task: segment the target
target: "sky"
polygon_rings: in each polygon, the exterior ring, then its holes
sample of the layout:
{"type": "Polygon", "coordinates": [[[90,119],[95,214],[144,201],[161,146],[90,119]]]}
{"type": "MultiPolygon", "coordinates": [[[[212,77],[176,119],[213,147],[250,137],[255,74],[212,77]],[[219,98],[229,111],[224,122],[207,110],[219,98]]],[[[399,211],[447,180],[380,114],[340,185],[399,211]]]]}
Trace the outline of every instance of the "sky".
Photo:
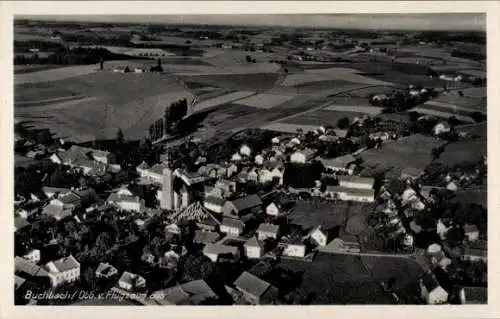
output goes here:
{"type": "Polygon", "coordinates": [[[486,15],[479,13],[437,13],[415,14],[399,14],[317,14],[267,15],[256,14],[238,15],[234,14],[214,15],[86,15],[59,15],[49,16],[45,15],[29,16],[16,16],[16,18],[26,18],[44,20],[102,22],[158,23],[173,24],[200,24],[264,26],[333,28],[395,30],[443,30],[448,31],[473,30],[486,31],[486,15]]]}

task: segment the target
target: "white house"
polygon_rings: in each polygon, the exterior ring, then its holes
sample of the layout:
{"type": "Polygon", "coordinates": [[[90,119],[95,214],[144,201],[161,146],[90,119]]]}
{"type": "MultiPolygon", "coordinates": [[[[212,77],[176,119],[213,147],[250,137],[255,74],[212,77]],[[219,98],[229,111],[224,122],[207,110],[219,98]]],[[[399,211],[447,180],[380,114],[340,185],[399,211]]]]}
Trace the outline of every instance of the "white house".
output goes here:
{"type": "Polygon", "coordinates": [[[369,189],[373,189],[374,185],[374,181],[375,182],[373,178],[356,176],[338,176],[338,178],[339,186],[348,188],[369,189]]]}
{"type": "Polygon", "coordinates": [[[458,186],[454,181],[450,181],[447,185],[446,188],[447,190],[452,191],[457,191],[458,187],[458,186]]]}
{"type": "Polygon", "coordinates": [[[264,161],[264,157],[260,154],[257,154],[254,159],[255,163],[255,164],[260,165],[262,165],[264,161]]]}
{"type": "Polygon", "coordinates": [[[317,226],[310,231],[309,236],[314,242],[320,246],[325,246],[333,239],[330,231],[325,229],[321,226],[317,226]]]}
{"type": "Polygon", "coordinates": [[[116,206],[122,210],[127,211],[133,211],[140,212],[145,205],[144,200],[137,196],[131,196],[127,194],[121,193],[113,193],[108,197],[107,202],[108,203],[116,206]]]}
{"type": "Polygon", "coordinates": [[[345,172],[351,176],[354,172],[354,164],[356,160],[352,155],[348,154],[348,155],[341,156],[333,159],[320,159],[320,161],[326,169],[333,170],[331,171],[338,172],[345,172]]]}
{"type": "Polygon", "coordinates": [[[283,251],[283,255],[285,256],[296,257],[301,257],[301,258],[305,257],[306,253],[306,247],[304,243],[297,241],[293,241],[295,242],[288,243],[285,247],[283,251]]]}
{"type": "Polygon", "coordinates": [[[262,223],[264,224],[260,224],[257,230],[258,239],[260,240],[264,240],[270,238],[274,239],[278,239],[279,233],[279,227],[280,226],[267,223],[262,223]]]}
{"type": "Polygon", "coordinates": [[[57,287],[64,284],[74,282],[80,279],[80,263],[71,255],[66,257],[50,262],[46,264],[46,268],[53,287],[57,287]]]}
{"type": "Polygon", "coordinates": [[[22,257],[26,259],[35,264],[37,264],[41,259],[41,255],[40,250],[36,249],[32,249],[29,251],[24,255],[22,257]]]}
{"type": "Polygon", "coordinates": [[[445,122],[439,122],[439,123],[435,125],[433,129],[434,135],[438,136],[438,135],[452,131],[449,124],[445,122]]]}
{"type": "Polygon", "coordinates": [[[420,280],[421,295],[424,300],[430,305],[443,304],[447,302],[449,294],[439,284],[433,273],[430,271],[423,275],[423,276],[420,280]]]}
{"type": "Polygon", "coordinates": [[[146,279],[141,276],[125,271],[122,275],[118,281],[118,287],[128,291],[133,291],[139,288],[145,288],[146,286],[146,279]]]}
{"type": "Polygon", "coordinates": [[[244,246],[245,254],[248,259],[260,259],[263,255],[264,246],[263,243],[253,236],[252,238],[251,238],[245,242],[244,246]]]}
{"type": "Polygon", "coordinates": [[[227,234],[232,236],[237,237],[243,232],[245,226],[243,222],[239,220],[230,218],[224,218],[220,226],[220,231],[227,234]]]}
{"type": "Polygon", "coordinates": [[[265,210],[267,215],[275,217],[277,217],[279,216],[281,212],[281,208],[273,202],[267,206],[265,210]]]}
{"type": "Polygon", "coordinates": [[[248,145],[244,144],[240,146],[239,153],[244,156],[250,157],[252,152],[251,148],[248,145]]]}
{"type": "Polygon", "coordinates": [[[446,238],[446,235],[449,230],[451,227],[452,226],[448,226],[443,223],[442,219],[438,219],[436,226],[436,231],[439,237],[443,240],[447,239],[446,238]]]}
{"type": "Polygon", "coordinates": [[[305,149],[296,152],[291,155],[290,160],[291,162],[296,163],[306,163],[314,158],[316,151],[312,149],[305,149]]]}

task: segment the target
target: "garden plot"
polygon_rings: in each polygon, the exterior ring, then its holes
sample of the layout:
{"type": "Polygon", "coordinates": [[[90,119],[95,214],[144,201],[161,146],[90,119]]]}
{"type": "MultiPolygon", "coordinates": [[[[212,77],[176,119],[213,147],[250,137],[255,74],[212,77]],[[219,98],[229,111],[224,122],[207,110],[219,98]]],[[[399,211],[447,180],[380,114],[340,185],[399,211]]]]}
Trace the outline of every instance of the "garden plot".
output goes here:
{"type": "Polygon", "coordinates": [[[292,95],[265,94],[264,94],[257,94],[241,100],[237,101],[237,104],[259,108],[271,108],[284,103],[294,98],[294,96],[292,95]]]}
{"type": "Polygon", "coordinates": [[[351,106],[339,105],[335,104],[327,107],[323,110],[333,111],[344,112],[348,112],[365,113],[374,116],[380,114],[383,108],[382,107],[366,106],[351,106]]]}

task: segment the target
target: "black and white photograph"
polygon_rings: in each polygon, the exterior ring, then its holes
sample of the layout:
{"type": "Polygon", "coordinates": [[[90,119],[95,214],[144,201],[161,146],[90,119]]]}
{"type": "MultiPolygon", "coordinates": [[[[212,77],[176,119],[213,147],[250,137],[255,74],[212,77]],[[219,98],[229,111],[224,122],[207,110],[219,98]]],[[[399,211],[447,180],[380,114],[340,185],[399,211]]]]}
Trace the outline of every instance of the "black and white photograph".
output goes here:
{"type": "Polygon", "coordinates": [[[488,261],[487,60],[497,58],[487,55],[487,13],[330,13],[318,14],[198,14],[14,15],[13,20],[13,204],[14,239],[13,244],[13,299],[16,306],[128,306],[479,305],[488,305],[488,261]]]}

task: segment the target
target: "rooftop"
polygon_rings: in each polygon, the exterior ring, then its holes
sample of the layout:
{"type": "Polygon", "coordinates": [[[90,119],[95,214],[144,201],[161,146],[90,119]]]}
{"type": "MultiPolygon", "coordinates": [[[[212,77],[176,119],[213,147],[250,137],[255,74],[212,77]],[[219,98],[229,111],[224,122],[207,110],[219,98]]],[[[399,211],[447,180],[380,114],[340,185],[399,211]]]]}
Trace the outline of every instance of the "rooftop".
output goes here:
{"type": "Polygon", "coordinates": [[[207,231],[196,230],[194,235],[193,242],[206,244],[208,243],[212,244],[216,242],[220,237],[219,233],[207,231]]]}
{"type": "Polygon", "coordinates": [[[264,223],[259,225],[257,232],[261,232],[276,233],[279,231],[279,226],[277,225],[266,223],[264,223]]]}
{"type": "Polygon", "coordinates": [[[340,182],[344,182],[359,183],[363,184],[372,185],[374,184],[374,179],[369,177],[365,177],[350,175],[341,175],[343,176],[338,176],[339,183],[340,182]]]}
{"type": "Polygon", "coordinates": [[[260,297],[270,288],[270,284],[251,274],[245,271],[238,278],[234,283],[237,288],[245,292],[254,296],[260,297]]]}
{"type": "Polygon", "coordinates": [[[231,202],[236,209],[240,211],[262,205],[262,202],[259,196],[254,194],[255,195],[251,195],[233,200],[231,202]]]}
{"type": "Polygon", "coordinates": [[[356,160],[352,155],[348,154],[343,156],[342,156],[331,159],[329,158],[324,158],[320,159],[321,163],[326,166],[337,167],[345,167],[351,163],[355,162],[356,160]]]}
{"type": "Polygon", "coordinates": [[[238,248],[233,246],[224,245],[216,244],[212,244],[208,243],[210,244],[206,244],[203,250],[204,253],[211,254],[235,254],[238,252],[238,248]]]}
{"type": "Polygon", "coordinates": [[[80,267],[80,263],[71,255],[70,256],[59,259],[48,263],[47,266],[51,273],[52,272],[63,272],[74,269],[80,267]],[[55,267],[50,267],[53,266],[55,267]]]}
{"type": "Polygon", "coordinates": [[[47,271],[41,267],[31,262],[26,259],[16,256],[15,259],[15,273],[24,273],[30,276],[35,276],[40,277],[49,275],[47,271]]]}
{"type": "Polygon", "coordinates": [[[372,189],[365,189],[353,188],[337,186],[327,186],[326,188],[326,192],[339,193],[345,193],[350,195],[361,196],[374,196],[374,190],[372,189]]]}
{"type": "Polygon", "coordinates": [[[245,225],[242,221],[236,219],[230,218],[223,218],[222,223],[222,225],[235,228],[243,229],[245,225]]]}

